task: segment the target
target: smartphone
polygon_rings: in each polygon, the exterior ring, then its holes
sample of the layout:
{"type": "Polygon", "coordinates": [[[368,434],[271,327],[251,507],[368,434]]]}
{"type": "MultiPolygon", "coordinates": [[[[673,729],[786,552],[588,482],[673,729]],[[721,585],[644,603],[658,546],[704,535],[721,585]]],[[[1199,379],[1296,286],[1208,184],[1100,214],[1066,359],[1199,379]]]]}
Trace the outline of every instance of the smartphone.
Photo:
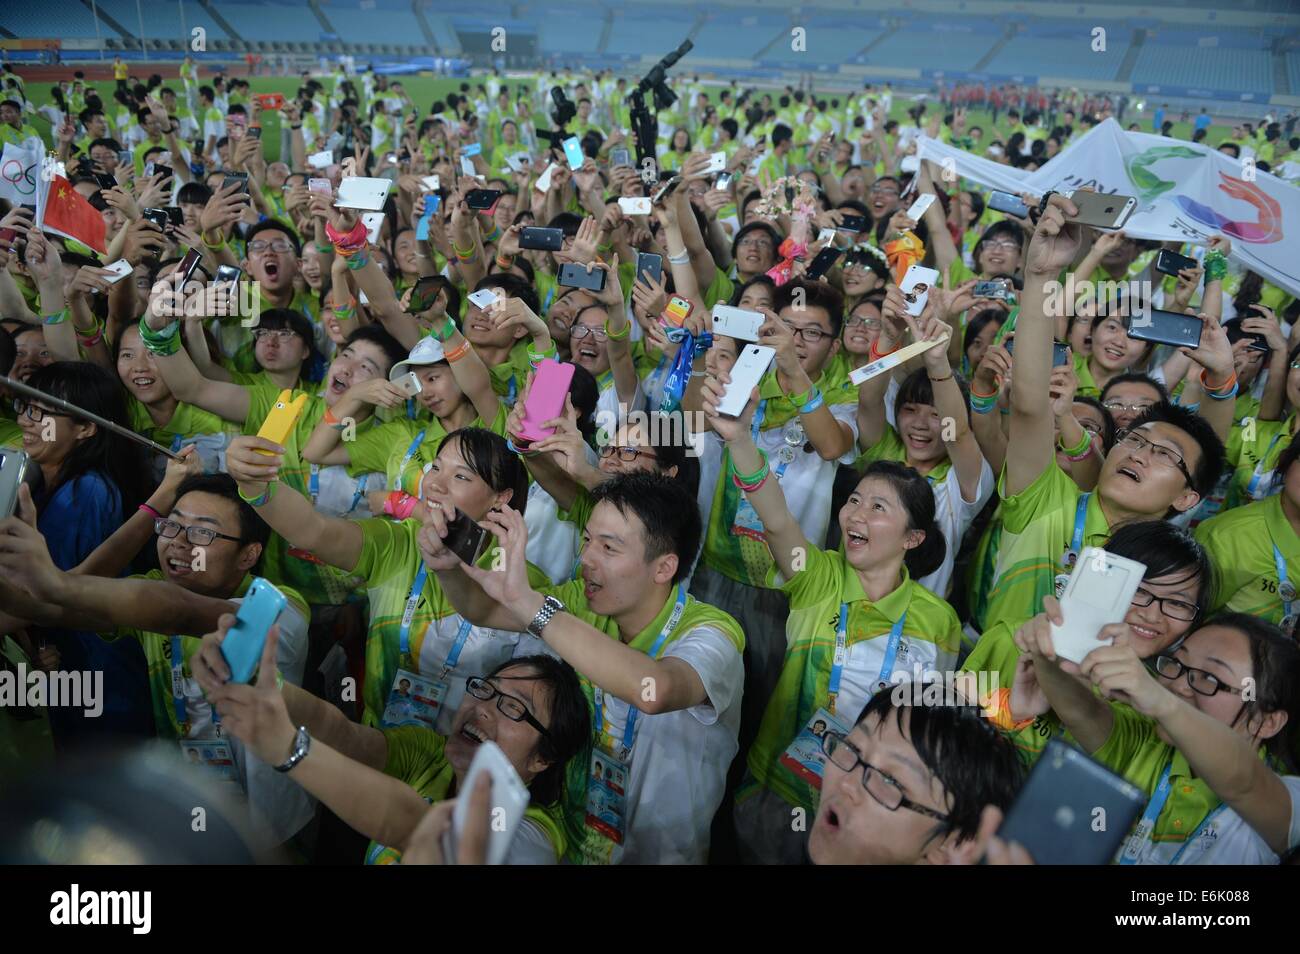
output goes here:
{"type": "Polygon", "coordinates": [[[468,143],[461,148],[461,153],[462,157],[472,157],[481,155],[482,151],[482,147],[480,143],[468,143]]]}
{"type": "Polygon", "coordinates": [[[1148,799],[1143,791],[1070,745],[1054,739],[1049,741],[999,828],[997,837],[1022,844],[1036,864],[1103,865],[1111,863],[1148,799]],[[1098,828],[1094,820],[1103,817],[1106,823],[1098,828]]]}
{"type": "Polygon", "coordinates": [[[627,148],[621,147],[617,147],[610,150],[611,167],[627,166],[631,168],[632,164],[630,152],[627,148]]]}
{"type": "Polygon", "coordinates": [[[94,177],[96,181],[102,189],[111,189],[117,187],[117,180],[111,175],[100,173],[94,173],[94,177]]]}
{"type": "Polygon", "coordinates": [[[720,191],[724,191],[728,190],[734,177],[732,173],[728,172],[721,172],[718,176],[715,182],[715,188],[720,191]]]}
{"type": "Polygon", "coordinates": [[[339,208],[348,208],[366,211],[383,211],[392,183],[388,178],[356,177],[346,177],[340,181],[337,198],[334,205],[339,208]]]}
{"type": "Polygon", "coordinates": [[[169,217],[165,209],[159,208],[145,208],[141,210],[141,217],[146,220],[156,225],[160,229],[165,230],[169,223],[169,217]]]}
{"type": "Polygon", "coordinates": [[[118,152],[118,164],[124,166],[131,166],[133,162],[133,153],[129,150],[122,150],[118,152]]]}
{"type": "Polygon", "coordinates": [[[414,372],[409,372],[402,375],[392,382],[396,386],[409,398],[413,398],[422,391],[422,385],[416,373],[414,372]]]}
{"type": "Polygon", "coordinates": [[[819,279],[831,268],[842,254],[843,250],[832,247],[828,247],[821,250],[812,261],[805,273],[805,278],[811,281],[819,279]]]}
{"type": "Polygon", "coordinates": [[[857,215],[846,214],[842,216],[841,223],[835,227],[835,231],[852,232],[854,233],[866,231],[870,226],[866,217],[857,215]]]}
{"type": "Polygon", "coordinates": [[[242,270],[236,266],[228,265],[222,265],[218,267],[215,279],[215,283],[233,282],[238,282],[242,274],[242,270]]]}
{"type": "Polygon", "coordinates": [[[1246,340],[1248,350],[1257,351],[1267,354],[1272,350],[1263,334],[1243,331],[1239,320],[1228,324],[1225,329],[1227,337],[1229,343],[1234,345],[1238,340],[1246,340]]]}
{"type": "Polygon", "coordinates": [[[428,241],[432,218],[440,208],[441,196],[434,194],[426,194],[425,199],[425,208],[416,225],[416,235],[417,241],[428,241]]]}
{"type": "Polygon", "coordinates": [[[282,93],[267,93],[265,94],[254,94],[254,98],[264,110],[280,110],[283,106],[285,101],[282,93]]]}
{"type": "MultiPolygon", "coordinates": [[[[282,389],[275,403],[262,423],[256,436],[263,438],[279,445],[284,446],[309,398],[306,393],[301,393],[294,399],[292,389],[282,389]]],[[[270,456],[269,452],[259,450],[258,452],[270,456]]]]}
{"type": "Polygon", "coordinates": [[[237,194],[241,192],[248,195],[248,175],[245,173],[227,173],[223,179],[222,186],[223,190],[234,184],[238,186],[237,194]]]}
{"type": "Polygon", "coordinates": [[[430,191],[435,192],[440,191],[440,179],[438,175],[423,176],[421,180],[423,187],[430,191]]]}
{"type": "Polygon", "coordinates": [[[637,252],[635,270],[636,280],[649,285],[645,278],[647,271],[655,282],[662,283],[662,256],[656,253],[637,252]]]}
{"type": "Polygon", "coordinates": [[[255,576],[238,609],[235,622],[228,631],[221,645],[221,652],[230,669],[232,682],[246,684],[250,682],[259,664],[268,632],[288,603],[285,595],[267,580],[255,576]]]}
{"type": "Polygon", "coordinates": [[[477,210],[491,210],[503,194],[502,190],[480,189],[470,190],[466,197],[466,202],[469,208],[477,210]]]}
{"type": "Polygon", "coordinates": [[[183,211],[177,206],[167,206],[162,208],[167,216],[169,224],[175,227],[180,227],[184,225],[183,211]]]}
{"type": "Polygon", "coordinates": [[[904,173],[917,173],[920,169],[920,158],[915,154],[903,156],[899,163],[899,170],[904,173]]]}
{"type": "Polygon", "coordinates": [[[373,245],[378,244],[380,232],[384,222],[384,212],[366,212],[361,215],[361,220],[367,231],[367,242],[373,245]]]}
{"type": "Polygon", "coordinates": [[[650,215],[652,211],[652,203],[649,198],[639,197],[619,197],[618,204],[621,211],[626,215],[650,215]]]}
{"type": "Polygon", "coordinates": [[[471,762],[464,784],[459,790],[463,795],[456,800],[451,828],[446,834],[443,847],[445,858],[452,859],[456,858],[457,845],[469,821],[470,797],[481,775],[486,774],[491,778],[490,804],[493,808],[492,823],[489,827],[486,863],[490,865],[504,864],[511,844],[530,802],[530,793],[503,752],[494,742],[489,740],[480,743],[471,762]]]}
{"type": "Polygon", "coordinates": [[[1020,197],[1010,193],[999,191],[993,191],[988,201],[988,206],[995,210],[1017,218],[1028,218],[1029,208],[1020,197]]]}
{"type": "Polygon", "coordinates": [[[126,259],[122,259],[102,267],[106,270],[113,274],[105,277],[109,284],[114,284],[133,273],[133,266],[126,259]]]}
{"type": "Polygon", "coordinates": [[[333,151],[325,150],[311,155],[308,159],[309,166],[314,169],[325,169],[334,163],[333,151]]]}
{"type": "Polygon", "coordinates": [[[576,170],[580,169],[584,163],[585,157],[582,151],[579,139],[576,137],[570,137],[562,142],[562,146],[567,161],[571,169],[576,170]]]}
{"type": "Polygon", "coordinates": [[[414,314],[425,311],[434,303],[444,286],[444,280],[439,276],[426,276],[417,279],[408,301],[407,312],[414,314]]]}
{"type": "Polygon", "coordinates": [[[174,171],[170,166],[159,163],[152,163],[152,171],[146,170],[146,175],[149,176],[157,175],[161,177],[159,181],[164,181],[174,176],[174,171]]]}
{"type": "Polygon", "coordinates": [[[589,273],[583,265],[572,263],[562,264],[558,279],[558,284],[567,287],[575,287],[598,292],[604,290],[606,279],[606,272],[602,269],[594,269],[589,273]]]}
{"type": "Polygon", "coordinates": [[[1193,269],[1198,267],[1198,262],[1193,258],[1185,256],[1167,249],[1159,249],[1154,263],[1156,271],[1176,277],[1182,269],[1193,269]]]}
{"type": "Polygon", "coordinates": [[[742,414],[751,394],[765,375],[775,356],[775,349],[759,345],[748,345],[743,350],[730,371],[731,380],[718,406],[718,413],[730,417],[738,417],[742,414]]]}
{"type": "Polygon", "coordinates": [[[914,317],[920,316],[926,305],[930,288],[935,287],[939,279],[939,271],[914,264],[908,270],[899,286],[907,305],[906,309],[908,314],[914,317]]]}
{"type": "Polygon", "coordinates": [[[1146,572],[1145,565],[1095,547],[1086,547],[1078,558],[1059,598],[1063,622],[1061,626],[1051,623],[1052,645],[1058,657],[1080,664],[1093,649],[1110,644],[1097,638],[1098,633],[1105,625],[1123,622],[1134,595],[1146,572]]]}
{"type": "Polygon", "coordinates": [[[248,127],[247,134],[249,138],[260,140],[262,135],[262,128],[259,124],[248,127]]]}
{"type": "Polygon", "coordinates": [[[535,373],[525,402],[523,422],[519,432],[513,436],[517,446],[522,442],[525,446],[554,434],[554,429],[541,426],[544,422],[561,416],[575,371],[575,365],[548,358],[539,364],[535,373]]]}
{"type": "Polygon", "coordinates": [[[525,170],[530,164],[531,160],[527,153],[521,152],[505,157],[505,161],[508,167],[514,172],[520,172],[525,170]]]}
{"type": "Polygon", "coordinates": [[[533,186],[536,190],[545,193],[550,189],[552,173],[557,164],[550,162],[533,186]]]}
{"type": "MultiPolygon", "coordinates": [[[[1053,357],[1052,366],[1057,367],[1066,365],[1070,361],[1068,344],[1057,342],[1053,342],[1053,357]]],[[[1014,354],[1014,336],[1008,336],[1003,342],[1003,347],[1007,350],[1008,354],[1014,354]]]]}
{"type": "Polygon", "coordinates": [[[333,186],[328,178],[310,178],[308,181],[308,187],[309,193],[316,193],[331,197],[333,196],[333,186]]]}
{"type": "Polygon", "coordinates": [[[759,342],[758,331],[764,321],[764,316],[760,313],[722,304],[716,304],[712,311],[712,332],[748,342],[759,342]]]}
{"type": "Polygon", "coordinates": [[[660,320],[667,327],[682,328],[693,309],[692,302],[688,299],[675,295],[669,299],[660,320]]]}
{"type": "Polygon", "coordinates": [[[919,222],[926,212],[936,199],[935,195],[927,193],[918,196],[911,206],[907,209],[906,216],[910,219],[919,222]]]}
{"type": "Polygon", "coordinates": [[[519,245],[521,249],[557,251],[563,247],[564,232],[557,228],[526,227],[521,230],[519,238],[519,245]]]}
{"type": "Polygon", "coordinates": [[[673,174],[671,178],[659,185],[650,197],[653,204],[659,204],[673,192],[681,182],[680,176],[673,174]]]}
{"type": "Polygon", "coordinates": [[[1013,296],[1012,288],[1004,278],[984,281],[977,281],[973,291],[973,297],[1006,301],[1012,300],[1013,296]]]}
{"type": "Polygon", "coordinates": [[[1065,196],[1077,207],[1078,213],[1075,217],[1066,219],[1067,222],[1081,224],[1104,230],[1113,230],[1121,228],[1135,209],[1137,201],[1135,197],[1074,190],[1065,196]]]}
{"type": "Polygon", "coordinates": [[[1195,349],[1199,347],[1204,326],[1200,318],[1157,309],[1151,309],[1129,317],[1126,322],[1126,330],[1130,338],[1195,349]]]}
{"type": "Polygon", "coordinates": [[[192,280],[195,271],[198,269],[202,258],[201,251],[196,249],[192,249],[186,253],[180,264],[179,269],[182,275],[182,289],[192,280]]]}
{"type": "Polygon", "coordinates": [[[29,455],[21,450],[0,448],[0,519],[7,518],[16,512],[18,490],[24,480],[29,462],[29,455]]]}
{"type": "Polygon", "coordinates": [[[721,172],[725,170],[727,165],[727,156],[725,152],[718,151],[711,154],[708,166],[702,171],[706,174],[712,174],[721,172]]]}
{"type": "Polygon", "coordinates": [[[490,539],[488,532],[458,509],[455,516],[447,525],[447,533],[443,543],[466,564],[473,565],[479,560],[490,539]]]}
{"type": "Polygon", "coordinates": [[[488,308],[494,302],[499,298],[491,289],[486,288],[472,293],[467,296],[469,302],[473,304],[481,310],[488,308]]]}

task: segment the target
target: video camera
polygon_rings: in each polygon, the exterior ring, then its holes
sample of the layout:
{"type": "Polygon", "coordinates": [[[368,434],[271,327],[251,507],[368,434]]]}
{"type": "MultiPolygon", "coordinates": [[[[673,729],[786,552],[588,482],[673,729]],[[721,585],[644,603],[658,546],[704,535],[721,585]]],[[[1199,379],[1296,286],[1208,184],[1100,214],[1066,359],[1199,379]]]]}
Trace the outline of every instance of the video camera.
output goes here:
{"type": "Polygon", "coordinates": [[[636,139],[637,165],[641,166],[646,155],[654,156],[658,132],[657,111],[667,109],[678,99],[666,84],[666,72],[693,48],[693,42],[687,39],[675,50],[668,54],[651,69],[626,99],[632,104],[631,119],[636,139]],[[654,112],[648,109],[645,102],[646,92],[653,92],[654,112]]]}
{"type": "Polygon", "coordinates": [[[555,86],[550,90],[553,103],[550,116],[556,128],[552,130],[536,130],[538,137],[550,143],[552,147],[559,148],[561,142],[569,137],[565,127],[574,117],[577,111],[576,105],[566,97],[562,87],[555,86]]]}

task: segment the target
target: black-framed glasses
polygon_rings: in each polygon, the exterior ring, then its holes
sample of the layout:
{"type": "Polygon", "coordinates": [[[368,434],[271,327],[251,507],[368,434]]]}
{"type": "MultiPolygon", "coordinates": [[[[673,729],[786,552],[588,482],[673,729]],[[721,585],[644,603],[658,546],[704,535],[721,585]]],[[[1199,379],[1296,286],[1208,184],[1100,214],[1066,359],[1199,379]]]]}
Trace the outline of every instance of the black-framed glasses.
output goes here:
{"type": "Polygon", "coordinates": [[[1126,412],[1134,414],[1141,414],[1153,406],[1155,402],[1145,402],[1129,404],[1116,400],[1103,402],[1103,407],[1112,414],[1122,412],[1126,412]]]}
{"type": "Polygon", "coordinates": [[[1197,604],[1174,598],[1157,596],[1139,585],[1131,602],[1133,606],[1144,607],[1150,606],[1154,602],[1158,603],[1161,612],[1169,618],[1184,621],[1194,621],[1199,611],[1197,604]]]}
{"type": "Polygon", "coordinates": [[[574,324],[569,331],[572,339],[581,340],[589,335],[597,342],[603,342],[607,340],[608,335],[604,330],[592,328],[588,326],[579,324],[574,324]]]}
{"type": "Polygon", "coordinates": [[[529,711],[524,701],[515,696],[506,693],[482,677],[471,677],[467,679],[466,688],[470,695],[484,701],[491,701],[495,696],[497,709],[507,718],[515,722],[526,722],[541,734],[549,738],[551,734],[529,711]]]}
{"type": "Polygon", "coordinates": [[[950,820],[947,815],[916,803],[904,796],[897,780],[866,762],[842,733],[827,731],[822,738],[822,750],[835,766],[846,773],[852,773],[860,764],[863,769],[862,785],[869,795],[888,810],[893,811],[904,808],[946,823],[950,820]]]}
{"type": "Polygon", "coordinates": [[[266,240],[256,239],[248,244],[248,251],[254,253],[260,253],[270,250],[279,253],[287,253],[293,251],[293,246],[291,242],[285,239],[281,239],[268,241],[266,240]]]}
{"type": "Polygon", "coordinates": [[[783,322],[790,331],[792,335],[802,338],[806,343],[816,345],[826,338],[832,337],[832,333],[817,326],[796,326],[789,322],[783,320],[783,322]]]}
{"type": "Polygon", "coordinates": [[[154,522],[155,533],[165,539],[171,539],[177,537],[183,529],[187,542],[195,546],[205,547],[211,544],[218,538],[229,540],[238,543],[242,542],[240,538],[219,532],[210,528],[199,526],[184,526],[173,520],[165,518],[157,518],[154,522]]]}
{"type": "Polygon", "coordinates": [[[641,455],[653,460],[657,458],[656,454],[635,447],[625,446],[604,445],[599,448],[599,457],[606,458],[613,456],[616,451],[620,460],[627,463],[632,463],[641,455]]]}
{"type": "Polygon", "coordinates": [[[1183,676],[1187,679],[1188,684],[1193,691],[1204,696],[1213,696],[1219,692],[1224,691],[1234,695],[1241,695],[1243,690],[1228,685],[1208,671],[1188,666],[1172,655],[1157,655],[1155,662],[1155,669],[1159,675],[1171,681],[1183,676]]]}
{"type": "Polygon", "coordinates": [[[70,418],[73,416],[63,412],[50,410],[44,408],[20,397],[15,397],[12,402],[16,416],[25,416],[34,423],[41,423],[45,416],[70,418]]]}
{"type": "Polygon", "coordinates": [[[1149,449],[1153,460],[1157,463],[1167,467],[1175,468],[1181,471],[1190,486],[1193,482],[1193,478],[1185,463],[1183,456],[1177,449],[1161,444],[1155,443],[1136,430],[1127,430],[1120,437],[1117,443],[1129,450],[1139,452],[1149,449]]]}
{"type": "Polygon", "coordinates": [[[845,327],[850,328],[860,326],[867,330],[879,330],[882,326],[882,319],[863,316],[851,316],[845,319],[845,327]]]}

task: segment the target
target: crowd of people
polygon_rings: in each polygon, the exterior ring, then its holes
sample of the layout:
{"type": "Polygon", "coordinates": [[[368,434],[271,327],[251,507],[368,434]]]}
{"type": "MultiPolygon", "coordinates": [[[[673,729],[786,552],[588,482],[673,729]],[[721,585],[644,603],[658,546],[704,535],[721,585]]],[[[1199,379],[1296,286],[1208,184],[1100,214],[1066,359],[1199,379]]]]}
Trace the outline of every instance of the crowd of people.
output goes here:
{"type": "MultiPolygon", "coordinates": [[[[5,668],[102,673],[102,709],[0,708],[3,777],[120,744],[164,745],[239,792],[263,843],[318,861],[327,817],[355,833],[355,862],[440,861],[452,800],[463,794],[485,815],[489,795],[460,789],[479,746],[496,743],[531,796],[507,859],[514,863],[958,863],[1032,859],[994,834],[1048,743],[1075,745],[1151,799],[1115,859],[1127,864],[1276,863],[1300,842],[1291,715],[1299,712],[1300,329],[1296,296],[1239,266],[1227,239],[1164,245],[1079,225],[1066,195],[1026,195],[1023,217],[992,210],[987,192],[915,159],[921,133],[1032,169],[1098,122],[1100,99],[998,99],[1007,130],[971,127],[967,94],[896,120],[888,86],[845,94],[678,83],[654,142],[636,140],[627,77],[579,72],[479,78],[429,104],[372,72],[304,75],[295,96],[269,97],[185,63],[178,81],[121,79],[109,104],[77,80],[37,107],[9,71],[0,138],[55,151],[70,183],[104,218],[108,253],[36,229],[28,207],[4,207],[0,224],[0,372],[40,393],[11,391],[0,406],[0,449],[28,463],[13,515],[0,522],[0,628],[5,668]],[[1062,588],[1086,546],[1144,566],[1133,603],[1080,663],[1057,654],[1062,588]],[[221,646],[257,579],[286,596],[251,682],[236,682],[221,646]],[[1130,335],[1130,320],[1154,307],[1200,319],[1199,344],[1173,348],[1130,335]],[[721,412],[754,343],[775,354],[738,415],[721,412]],[[377,218],[339,194],[356,176],[389,180],[377,218]],[[715,305],[757,313],[754,341],[713,330],[715,305]],[[1071,277],[1130,288],[1118,297],[1052,294],[1071,277]],[[917,263],[941,275],[925,296],[899,286],[917,263]],[[857,383],[850,373],[915,345],[913,356],[857,383]],[[258,433],[291,403],[298,417],[275,441],[258,433]],[[1164,247],[1192,260],[1174,275],[1154,269],[1164,247]],[[954,691],[937,700],[897,688],[936,680],[954,691]],[[162,445],[153,450],[76,411],[82,410],[162,445]],[[268,110],[279,112],[279,153],[261,133],[268,110]],[[24,120],[35,109],[51,119],[49,142],[24,120]],[[568,104],[561,130],[540,118],[568,104]]],[[[1279,139],[1270,125],[1246,137],[1256,150],[1279,139]]]]}

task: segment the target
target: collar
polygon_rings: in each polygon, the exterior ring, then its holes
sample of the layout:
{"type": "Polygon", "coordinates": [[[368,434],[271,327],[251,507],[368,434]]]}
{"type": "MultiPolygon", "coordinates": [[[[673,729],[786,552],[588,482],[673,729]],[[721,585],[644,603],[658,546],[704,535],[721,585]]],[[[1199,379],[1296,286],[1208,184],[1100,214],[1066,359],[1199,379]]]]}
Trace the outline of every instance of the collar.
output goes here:
{"type": "Polygon", "coordinates": [[[898,586],[879,601],[872,602],[865,593],[861,580],[845,558],[843,565],[840,593],[842,601],[851,604],[859,602],[866,603],[869,609],[882,615],[891,622],[897,622],[909,608],[914,583],[905,564],[902,568],[902,580],[898,586]]]}
{"type": "MultiPolygon", "coordinates": [[[[678,584],[673,584],[668,594],[666,601],[654,619],[626,645],[644,653],[648,652],[667,622],[676,603],[678,588],[678,584]]],[[[614,624],[614,638],[620,639],[617,624],[611,619],[614,624]]],[[[686,600],[688,605],[693,601],[688,593],[686,600]]],[[[678,619],[679,629],[682,621],[678,619]]]]}

